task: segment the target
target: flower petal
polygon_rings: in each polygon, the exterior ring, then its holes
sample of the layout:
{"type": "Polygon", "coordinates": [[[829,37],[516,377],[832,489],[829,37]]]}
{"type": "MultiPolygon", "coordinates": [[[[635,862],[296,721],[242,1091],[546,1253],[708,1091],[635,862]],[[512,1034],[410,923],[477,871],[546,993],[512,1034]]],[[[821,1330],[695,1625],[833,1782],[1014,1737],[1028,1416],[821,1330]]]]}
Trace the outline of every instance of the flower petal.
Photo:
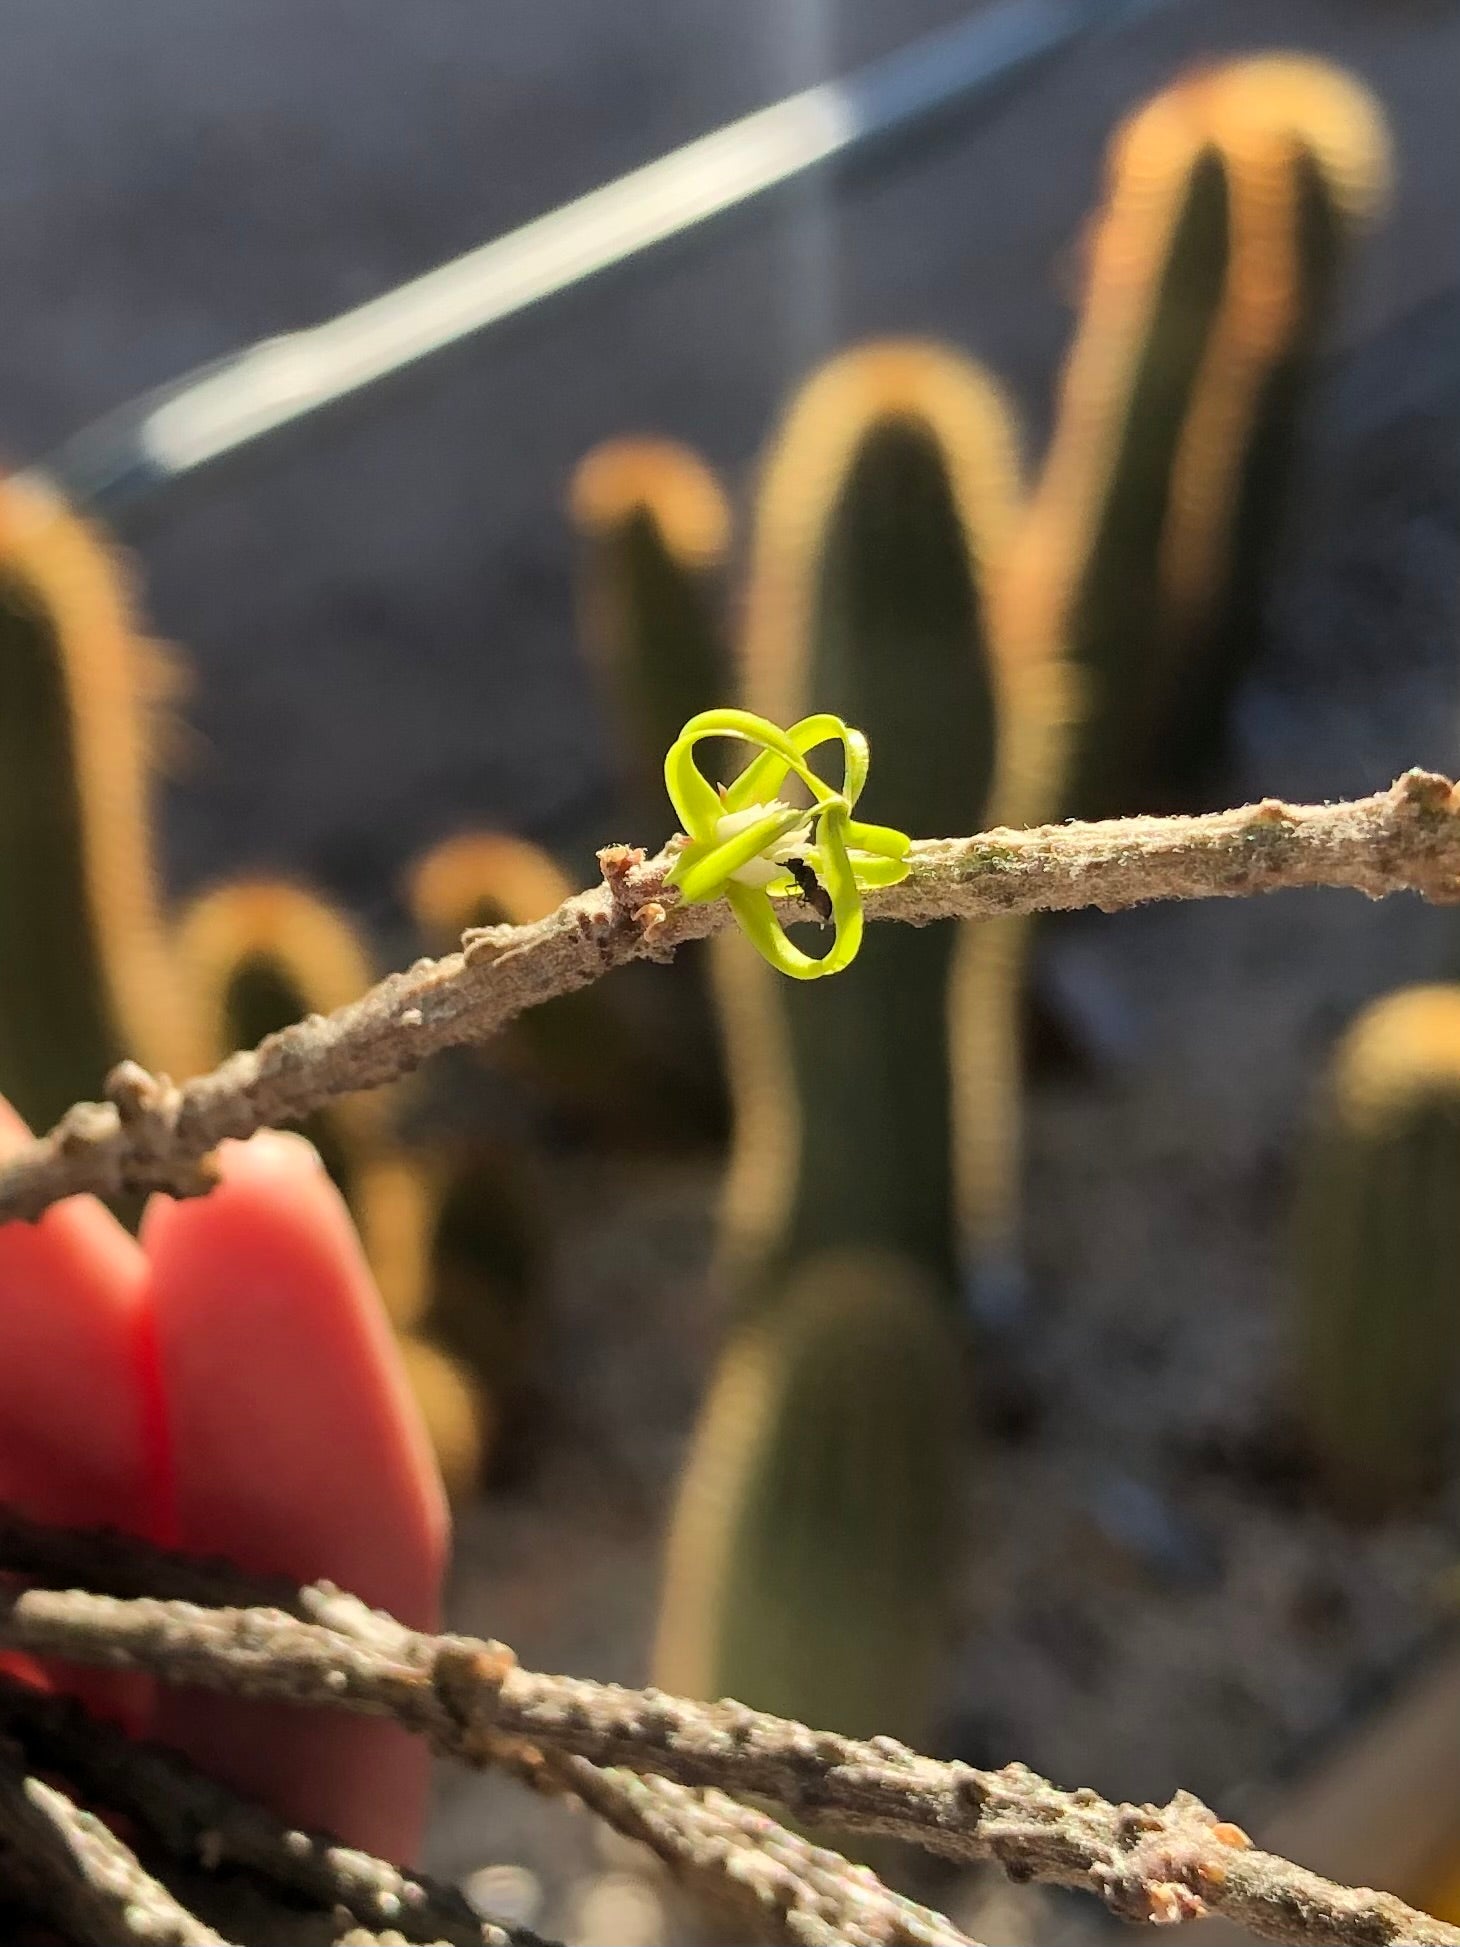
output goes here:
{"type": "MultiPolygon", "coordinates": [[[[311,1148],[298,1137],[267,1134],[220,1149],[223,1181],[200,1201],[151,1200],[143,1224],[171,1429],[179,1464],[178,1519],[184,1546],[228,1555],[245,1568],[306,1580],[329,1578],[416,1627],[435,1627],[448,1524],[441,1487],[385,1318],[345,1207],[311,1148]]],[[[423,1822],[428,1770],[425,1748],[393,1726],[174,1691],[159,1700],[161,1734],[230,1782],[263,1797],[288,1818],[332,1830],[348,1842],[398,1860],[414,1853],[423,1822]]]]}
{"type": "Polygon", "coordinates": [[[732,882],[725,889],[725,896],[741,929],[756,949],[776,970],[793,978],[804,980],[819,977],[829,955],[819,960],[805,954],[793,944],[781,924],[774,907],[764,890],[732,882]]]}

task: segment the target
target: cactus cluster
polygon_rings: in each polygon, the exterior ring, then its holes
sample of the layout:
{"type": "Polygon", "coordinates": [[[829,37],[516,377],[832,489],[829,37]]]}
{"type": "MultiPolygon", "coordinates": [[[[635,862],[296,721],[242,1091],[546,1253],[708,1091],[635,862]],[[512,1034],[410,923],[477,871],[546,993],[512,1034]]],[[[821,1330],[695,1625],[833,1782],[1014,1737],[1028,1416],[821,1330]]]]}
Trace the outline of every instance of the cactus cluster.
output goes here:
{"type": "Polygon", "coordinates": [[[1329,1497],[1349,1513],[1371,1516],[1403,1508],[1444,1474],[1460,1411],[1460,985],[1436,984],[1399,989],[1371,1005],[1351,1024],[1332,1057],[1310,1133],[1298,1201],[1295,1345],[1298,1403],[1308,1449],[1329,1497]]]}
{"type": "MultiPolygon", "coordinates": [[[[636,833],[663,821],[662,756],[688,717],[732,701],[784,725],[814,707],[865,730],[879,756],[871,815],[924,835],[1135,808],[1199,779],[1260,630],[1317,347],[1344,257],[1383,193],[1389,165],[1381,118],[1358,85],[1314,61],[1268,57],[1210,69],[1166,89],[1116,135],[1050,450],[1026,496],[1012,417],[992,379],[956,351],[900,340],[844,353],[809,380],[773,441],[758,490],[739,643],[722,607],[732,528],[728,496],[694,454],[662,440],[616,441],[582,463],[569,496],[582,559],[582,627],[618,726],[626,812],[636,833]]],[[[675,1515],[660,1636],[660,1673],[679,1687],[737,1694],[846,1728],[925,1730],[949,1568],[963,1286],[1018,1254],[1019,1011],[1030,932],[1021,921],[874,931],[845,975],[805,989],[777,979],[732,935],[708,959],[734,1126],[721,1251],[736,1310],[675,1515]]],[[[0,847],[0,1086],[34,1122],[47,1123],[125,1052],[177,1073],[362,987],[369,959],[348,921],[299,888],[261,883],[217,889],[174,926],[156,892],[148,819],[161,659],[136,633],[115,561],[65,510],[14,483],[0,490],[0,766],[31,814],[0,847]]],[[[400,1104],[383,1100],[333,1112],[312,1131],[356,1214],[443,1445],[461,1458],[488,1442],[524,1347],[534,1253],[517,1146],[446,1143],[429,1156],[402,1146],[400,1104]]],[[[1331,1198],[1354,1227],[1341,1303],[1336,1261],[1310,1279],[1305,1360],[1312,1435],[1337,1472],[1362,1448],[1361,1476],[1397,1493],[1438,1438],[1438,1362],[1414,1349],[1446,1316],[1437,1284],[1398,1256],[1419,1220],[1394,1230],[1358,1187],[1392,1144],[1407,1195],[1444,1167],[1442,1089],[1385,1090],[1390,1134],[1376,1136],[1367,1066],[1350,1050],[1309,1202],[1331,1198]],[[1395,1282],[1382,1354],[1414,1413],[1396,1431],[1358,1347],[1383,1279],[1395,1282]]],[[[557,864],[517,838],[467,833],[418,862],[405,897],[424,944],[449,948],[465,927],[534,920],[568,890],[557,864]]],[[[504,1050],[507,1067],[578,1127],[622,1137],[624,1102],[674,1094],[623,1088],[621,1043],[599,994],[567,996],[522,1022],[504,1050]]],[[[647,1036],[670,1078],[675,1047],[714,1124],[710,999],[690,962],[647,1036]]]]}
{"type": "MultiPolygon", "coordinates": [[[[1381,119],[1362,89],[1319,62],[1264,56],[1180,80],[1117,133],[1051,447],[1026,500],[1010,414],[987,375],[954,352],[921,343],[879,343],[840,356],[809,380],[772,443],[755,502],[742,638],[732,665],[712,599],[729,528],[723,495],[699,461],[659,441],[620,442],[585,461],[572,500],[588,540],[585,609],[636,780],[681,719],[728,697],[777,723],[829,709],[865,730],[878,757],[871,815],[926,835],[1142,807],[1143,795],[1191,792],[1215,756],[1230,696],[1256,648],[1317,345],[1343,256],[1382,193],[1389,165],[1381,119]]],[[[1017,1266],[1021,1000],[1030,926],[1013,920],[923,931],[873,928],[854,967],[810,990],[774,978],[735,934],[718,937],[709,956],[735,1122],[720,1252],[737,1310],[685,1472],[671,1534],[657,1663],[665,1682],[856,1726],[919,1726],[946,1569],[905,1499],[899,1524],[865,1448],[881,1407],[919,1420],[918,1461],[952,1449],[959,1291],[1017,1266]],[[887,1642],[906,1643],[920,1701],[891,1692],[887,1642]],[[836,1669],[804,1650],[840,1643],[836,1669]]]]}

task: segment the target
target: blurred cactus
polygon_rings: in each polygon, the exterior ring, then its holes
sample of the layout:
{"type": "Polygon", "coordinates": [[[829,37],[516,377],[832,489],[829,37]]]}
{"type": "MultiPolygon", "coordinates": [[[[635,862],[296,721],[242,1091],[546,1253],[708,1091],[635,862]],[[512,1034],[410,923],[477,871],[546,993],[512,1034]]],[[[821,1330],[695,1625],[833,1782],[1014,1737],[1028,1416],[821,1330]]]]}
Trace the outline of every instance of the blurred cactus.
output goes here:
{"type": "Polygon", "coordinates": [[[462,1373],[471,1374],[478,1392],[476,1408],[483,1457],[496,1466],[507,1458],[518,1433],[532,1353],[540,1276],[541,1232],[533,1213],[537,1204],[527,1177],[527,1160],[520,1147],[461,1137],[427,1149],[420,1163],[429,1201],[424,1250],[428,1296],[420,1327],[462,1373]]]}
{"type": "MultiPolygon", "coordinates": [[[[339,1098],[302,1126],[349,1205],[388,1314],[398,1333],[406,1368],[448,1488],[459,1496],[479,1480],[495,1427],[495,1407],[469,1370],[419,1334],[434,1331],[440,1191],[436,1175],[398,1147],[392,1126],[394,1090],[339,1098]]],[[[358,998],[372,982],[366,950],[348,917],[299,885],[258,878],[221,885],[191,903],[176,929],[179,960],[197,997],[200,1029],[186,1072],[209,1068],[236,1049],[249,1047],[309,1013],[327,1013],[358,998]]]]}
{"type": "Polygon", "coordinates": [[[495,1425],[489,1398],[470,1370],[436,1345],[410,1332],[397,1340],[408,1383],[419,1406],[448,1495],[453,1500],[463,1500],[479,1486],[494,1445],[495,1425]]]}
{"type": "Polygon", "coordinates": [[[1333,1057],[1305,1161],[1298,1205],[1297,1327],[1298,1403],[1310,1451],[1335,1502],[1356,1515],[1380,1514],[1410,1502],[1441,1474],[1451,1445],[1460,1393],[1460,986],[1434,985],[1402,989],[1372,1004],[1352,1023],[1333,1057]]]}
{"type": "MultiPolygon", "coordinates": [[[[435,1145],[423,1159],[430,1207],[425,1249],[428,1295],[425,1323],[434,1341],[481,1380],[492,1398],[494,1458],[511,1438],[530,1354],[540,1241],[522,1147],[467,1136],[435,1145]]],[[[437,952],[452,950],[468,928],[531,924],[554,910],[574,889],[548,855],[528,841],[500,833],[465,833],[442,842],[418,861],[407,878],[406,901],[425,944],[437,952]]],[[[537,1087],[555,1108],[594,1122],[606,1117],[626,1079],[620,1043],[601,996],[591,992],[561,996],[521,1018],[491,1045],[488,1057],[537,1087]]]]}
{"type": "Polygon", "coordinates": [[[1187,790],[1218,749],[1229,695],[1256,653],[1315,354],[1347,247],[1384,191],[1388,149],[1378,108],[1357,84],[1317,61],[1267,56],[1202,72],[1157,96],[1120,131],[1109,154],[1107,199],[1092,241],[1083,316],[1064,374],[1056,433],[1011,572],[1007,616],[1014,643],[1062,643],[1077,675],[1082,723],[1067,803],[1080,816],[1147,808],[1141,790],[1187,790]]]}
{"type": "MultiPolygon", "coordinates": [[[[528,925],[548,915],[577,889],[543,850],[525,839],[497,832],[468,832],[441,842],[413,865],[405,889],[406,902],[422,940],[435,953],[454,951],[466,930],[497,925],[528,925]]],[[[544,1104],[573,1121],[600,1129],[623,1126],[634,1092],[609,1000],[591,989],[558,997],[518,1018],[491,1044],[490,1061],[537,1091],[544,1104]]]]}
{"type": "Polygon", "coordinates": [[[728,504],[714,474],[687,448],[666,440],[638,439],[608,442],[591,451],[575,470],[568,506],[580,538],[582,631],[615,717],[636,827],[650,833],[663,821],[663,757],[688,718],[725,700],[731,664],[721,622],[722,577],[732,529],[728,504]]]}
{"type": "Polygon", "coordinates": [[[471,832],[441,842],[413,866],[407,886],[407,902],[420,931],[438,952],[453,950],[466,930],[497,925],[528,925],[546,916],[575,890],[548,855],[528,841],[497,832],[471,832]]]}
{"type": "MultiPolygon", "coordinates": [[[[612,440],[592,450],[578,466],[570,488],[569,509],[578,537],[581,629],[614,725],[628,829],[651,844],[665,829],[663,756],[692,715],[725,702],[731,691],[731,662],[723,624],[723,578],[732,527],[729,505],[713,472],[691,450],[665,439],[612,440]]],[[[651,1096],[680,1143],[689,1128],[718,1140],[728,1121],[723,1076],[701,960],[695,955],[676,962],[667,981],[663,970],[629,969],[615,996],[642,1065],[657,1071],[651,1096]]],[[[709,746],[707,763],[728,750],[709,746]]]]}
{"type": "MultiPolygon", "coordinates": [[[[988,954],[975,930],[872,928],[854,967],[809,989],[778,980],[732,935],[714,942],[737,1126],[726,1208],[727,1264],[740,1289],[741,1319],[713,1385],[675,1513],[659,1642],[658,1679],[852,1730],[926,1733],[947,1597],[960,1346],[954,1294],[961,1256],[955,1154],[983,1166],[999,1145],[955,1151],[954,1119],[973,1112],[1011,1140],[1018,1094],[1013,1062],[975,1076],[960,1071],[1012,1033],[1018,955],[988,954]]],[[[1038,685],[1004,660],[991,624],[991,588],[1016,516],[1017,459],[1010,417],[978,368],[933,346],[889,343],[833,360],[796,400],[767,465],[757,524],[746,650],[746,704],[781,722],[826,707],[866,730],[877,758],[876,817],[921,833],[979,830],[999,794],[1016,816],[1053,744],[1010,726],[1033,709],[1038,685]]]]}
{"type": "MultiPolygon", "coordinates": [[[[1054,742],[1043,735],[1047,672],[1010,663],[993,624],[993,587],[1017,518],[1018,471],[1014,430],[1000,396],[976,366],[931,345],[891,343],[861,349],[828,364],[795,403],[767,465],[758,521],[748,617],[746,703],[783,722],[813,706],[835,710],[867,732],[877,759],[875,815],[914,833],[973,831],[990,822],[1026,822],[1050,796],[1054,742]]],[[[1013,1035],[1020,955],[1003,949],[1023,935],[996,925],[922,930],[872,928],[855,967],[822,988],[798,992],[753,968],[732,937],[716,943],[738,1132],[727,1199],[727,1238],[732,1262],[866,1241],[904,1251],[949,1281],[966,1245],[1005,1222],[990,1185],[1013,1186],[1002,1159],[1017,1138],[1017,1074],[996,1053],[1013,1035]],[[949,1166],[957,1124],[959,1156],[967,1175],[949,1166]]]]}
{"type": "MultiPolygon", "coordinates": [[[[259,877],[220,885],[195,899],[180,915],[176,930],[177,954],[195,999],[197,1040],[186,1056],[185,1074],[204,1072],[236,1050],[255,1047],[265,1037],[312,1013],[326,1014],[360,997],[372,983],[369,955],[347,916],[299,885],[259,877]]],[[[376,1093],[339,1099],[301,1125],[363,1229],[369,1228],[361,1203],[362,1176],[383,1132],[384,1105],[376,1093]]],[[[392,1303],[397,1323],[409,1322],[392,1303]]]]}
{"type": "Polygon", "coordinates": [[[0,846],[0,1090],[35,1129],[49,1128],[75,1099],[95,1099],[108,1069],[124,1054],[177,1075],[188,1038],[185,1004],[160,913],[151,839],[151,807],[160,723],[174,682],[161,648],[138,635],[122,564],[92,531],[42,490],[13,480],[0,482],[0,773],[12,795],[6,842],[0,846]]]}
{"type": "Polygon", "coordinates": [[[781,1280],[731,1337],[695,1435],[670,1546],[654,1680],[683,1695],[744,1698],[763,1708],[855,1734],[922,1735],[944,1645],[944,1599],[956,1556],[958,1348],[944,1296],[924,1272],[888,1252],[861,1250],[813,1257],[781,1280]]]}

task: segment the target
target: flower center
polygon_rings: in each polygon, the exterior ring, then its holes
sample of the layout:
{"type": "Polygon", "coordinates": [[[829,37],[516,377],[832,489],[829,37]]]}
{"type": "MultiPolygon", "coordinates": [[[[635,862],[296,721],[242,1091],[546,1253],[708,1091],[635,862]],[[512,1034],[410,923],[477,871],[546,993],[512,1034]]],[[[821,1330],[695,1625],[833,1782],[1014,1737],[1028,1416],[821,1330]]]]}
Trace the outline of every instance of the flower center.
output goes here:
{"type": "MultiPolygon", "coordinates": [[[[784,870],[785,862],[805,852],[812,844],[812,813],[808,811],[803,820],[730,875],[737,882],[754,887],[765,887],[784,870]]],[[[718,818],[715,829],[716,843],[724,843],[767,817],[793,809],[790,805],[778,800],[767,803],[753,804],[718,818]]]]}

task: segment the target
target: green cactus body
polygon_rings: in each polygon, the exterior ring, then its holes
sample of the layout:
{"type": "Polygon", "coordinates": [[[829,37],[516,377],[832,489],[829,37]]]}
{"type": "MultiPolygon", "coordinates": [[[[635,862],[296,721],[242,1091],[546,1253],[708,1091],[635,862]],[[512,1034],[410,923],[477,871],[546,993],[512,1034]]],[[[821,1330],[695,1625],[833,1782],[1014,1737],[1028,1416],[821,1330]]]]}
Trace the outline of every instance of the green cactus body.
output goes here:
{"type": "MultiPolygon", "coordinates": [[[[178,953],[199,1005],[200,1029],[186,1072],[204,1072],[235,1050],[247,1048],[312,1013],[326,1014],[360,997],[372,983],[369,956],[347,917],[302,887],[264,878],[225,883],[196,898],[180,917],[177,929],[178,953]]],[[[301,1126],[358,1218],[359,1173],[369,1147],[382,1131],[383,1103],[374,1095],[343,1098],[301,1126]]]]}
{"type": "MultiPolygon", "coordinates": [[[[629,829],[650,841],[664,829],[663,758],[685,722],[701,711],[725,703],[731,691],[731,663],[724,633],[724,569],[732,528],[729,505],[714,474],[693,451],[670,441],[643,438],[609,441],[587,454],[575,473],[568,499],[578,538],[581,628],[613,719],[629,829]]],[[[612,1091],[617,1103],[658,1104],[662,1129],[680,1144],[691,1129],[717,1142],[726,1133],[727,1109],[716,1035],[700,956],[678,960],[667,982],[663,969],[629,969],[615,989],[621,1034],[598,1036],[602,1047],[633,1041],[639,1071],[655,1073],[651,1090],[626,1088],[620,1076],[612,1091]]],[[[706,764],[732,764],[729,746],[705,746],[706,764]]]]}
{"type": "Polygon", "coordinates": [[[1055,436],[1012,562],[1005,610],[1013,642],[1027,656],[1059,647],[1070,667],[1080,721],[1066,791],[1066,809],[1090,817],[1121,805],[1142,731],[1141,709],[1158,671],[1161,544],[1181,433],[1220,306],[1228,255],[1228,186],[1222,160],[1185,116],[1177,90],[1151,103],[1118,138],[1110,164],[1111,194],[1094,238],[1083,315],[1062,383],[1055,436]]]}
{"type": "Polygon", "coordinates": [[[569,509],[580,536],[582,629],[615,715],[635,817],[647,832],[663,819],[663,756],[691,716],[725,701],[729,661],[722,625],[722,579],[731,530],[729,507],[714,475],[691,450],[667,440],[635,439],[608,442],[589,453],[579,465],[570,488],[569,509]]]}
{"type": "MultiPolygon", "coordinates": [[[[876,816],[917,833],[977,830],[988,815],[1000,760],[998,714],[1014,690],[990,643],[988,582],[1016,515],[1017,464],[1011,424],[999,396],[974,366],[931,346],[892,344],[851,353],[827,366],[796,403],[768,466],[761,505],[746,647],[748,705],[780,722],[814,705],[836,711],[868,732],[875,758],[876,816]]],[[[949,1281],[958,1257],[949,1149],[954,1106],[947,1017],[950,968],[969,931],[872,928],[854,965],[835,980],[800,990],[752,967],[738,940],[717,942],[738,1133],[726,1214],[732,1255],[747,1264],[759,1254],[790,1260],[810,1250],[861,1242],[903,1251],[949,1281]]],[[[1009,1105],[981,1102],[980,1113],[999,1116],[1009,1105]]]]}
{"type": "Polygon", "coordinates": [[[535,1201],[526,1182],[523,1158],[499,1145],[477,1141],[438,1149],[427,1167],[432,1193],[429,1249],[431,1297],[427,1320],[434,1339],[478,1374],[502,1401],[518,1391],[531,1349],[534,1292],[538,1281],[539,1235],[529,1215],[535,1201]]]}
{"type": "Polygon", "coordinates": [[[1266,604],[1287,528],[1286,515],[1323,332],[1331,319],[1344,262],[1386,193],[1391,171],[1387,136],[1379,110],[1365,89],[1321,62],[1274,56],[1217,70],[1203,88],[1206,121],[1227,159],[1231,199],[1231,271],[1177,462],[1171,514],[1163,545],[1165,668],[1153,698],[1148,756],[1156,779],[1174,789],[1202,776],[1218,753],[1229,699],[1264,644],[1266,604]]]}
{"type": "Polygon", "coordinates": [[[1326,318],[1342,248],[1376,195],[1385,170],[1382,129],[1362,90],[1322,64],[1279,57],[1210,70],[1155,97],[1118,135],[1109,161],[1109,194],[1093,240],[1083,318],[1064,373],[1056,433],[1011,575],[1009,617],[1016,639],[1060,642],[1079,683],[1080,727],[1066,805],[1081,817],[1147,808],[1142,791],[1184,789],[1218,748],[1226,702],[1258,640],[1316,336],[1326,318]]]}
{"type": "MultiPolygon", "coordinates": [[[[533,1213],[539,1201],[529,1180],[529,1158],[523,1147],[469,1137],[435,1146],[423,1162],[429,1207],[424,1240],[425,1324],[434,1342],[472,1376],[492,1406],[484,1456],[498,1462],[514,1442],[532,1348],[541,1231],[533,1213]]],[[[406,901],[424,941],[435,951],[451,950],[472,927],[532,924],[554,910],[573,890],[556,864],[538,846],[505,833],[467,833],[445,840],[417,862],[408,879],[406,901]]],[[[621,1044],[599,995],[591,992],[562,996],[522,1017],[488,1054],[540,1090],[554,1106],[590,1123],[611,1116],[614,1096],[632,1081],[624,1071],[621,1044]]]]}
{"type": "Polygon", "coordinates": [[[157,709],[167,676],[161,651],[136,633],[119,564],[92,532],[47,495],[13,482],[0,483],[0,773],[14,797],[7,842],[0,846],[0,1090],[35,1129],[49,1128],[76,1099],[95,1099],[109,1068],[125,1054],[167,1072],[178,1073],[185,1000],[175,976],[159,906],[151,837],[151,794],[157,709]]]}
{"type": "Polygon", "coordinates": [[[1305,1156],[1297,1212],[1297,1400],[1310,1451],[1333,1501],[1351,1513],[1373,1516],[1406,1506],[1441,1475],[1452,1444],[1460,1393],[1460,986],[1434,985],[1400,990],[1372,1005],[1350,1026],[1335,1055],[1305,1156]]]}
{"type": "MultiPolygon", "coordinates": [[[[435,953],[454,952],[467,930],[500,925],[527,926],[547,916],[576,890],[553,860],[533,842],[499,832],[465,832],[442,841],[413,865],[405,888],[406,903],[423,942],[435,953]]],[[[591,989],[560,996],[518,1018],[492,1045],[488,1059],[535,1091],[543,1103],[573,1123],[594,1129],[622,1128],[634,1083],[625,1055],[622,1032],[616,1031],[611,999],[591,989]]]]}
{"type": "MultiPolygon", "coordinates": [[[[924,1734],[931,1714],[949,1585],[948,1511],[956,1477],[961,1339],[953,1296],[960,1255],[952,1123],[971,1107],[1009,1129],[1012,1109],[961,1078],[952,978],[972,931],[871,928],[855,964],[832,980],[805,986],[778,979],[733,935],[713,943],[735,1105],[735,1141],[726,1204],[726,1265],[739,1291],[739,1319],[701,1421],[673,1524],[659,1647],[659,1679],[852,1730],[924,1734]]],[[[1025,695],[990,643],[989,585],[1014,521],[1018,471],[1010,419],[978,369],[932,346],[871,347],[832,362],[796,402],[768,465],[760,507],[748,620],[746,704],[781,723],[824,707],[867,731],[874,758],[868,814],[921,834],[978,829],[1012,761],[1000,713],[1025,695]]],[[[989,1016],[1014,1032],[1006,995],[980,985],[989,1016]]]]}
{"type": "Polygon", "coordinates": [[[943,1295],[925,1273],[892,1254],[862,1250],[814,1257],[785,1279],[773,1304],[737,1330],[720,1362],[687,1466],[669,1553],[655,1679],[674,1691],[713,1698],[726,1695],[850,1734],[916,1737],[925,1731],[944,1646],[946,1588],[955,1558],[959,1349],[943,1295]]]}

